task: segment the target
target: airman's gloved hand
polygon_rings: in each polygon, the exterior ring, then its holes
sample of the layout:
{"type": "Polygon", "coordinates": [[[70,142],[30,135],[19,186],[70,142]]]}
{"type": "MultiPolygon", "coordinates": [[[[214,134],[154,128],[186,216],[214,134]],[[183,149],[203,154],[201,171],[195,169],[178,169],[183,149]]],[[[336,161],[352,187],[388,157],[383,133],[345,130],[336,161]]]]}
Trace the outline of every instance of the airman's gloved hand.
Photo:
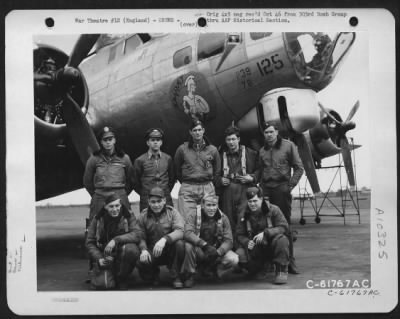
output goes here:
{"type": "Polygon", "coordinates": [[[205,258],[207,262],[211,263],[215,262],[219,255],[216,248],[208,244],[202,248],[202,249],[205,255],[205,258]]]}

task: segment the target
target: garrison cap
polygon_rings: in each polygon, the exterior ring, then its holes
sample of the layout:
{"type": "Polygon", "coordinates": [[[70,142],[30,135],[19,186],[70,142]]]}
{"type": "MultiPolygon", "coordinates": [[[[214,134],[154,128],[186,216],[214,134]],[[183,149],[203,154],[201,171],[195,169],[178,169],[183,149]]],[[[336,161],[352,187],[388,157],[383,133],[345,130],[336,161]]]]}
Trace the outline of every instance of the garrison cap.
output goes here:
{"type": "Polygon", "coordinates": [[[260,198],[264,197],[263,196],[263,193],[261,189],[262,188],[256,187],[249,187],[246,192],[246,196],[248,200],[256,196],[260,198]]]}
{"type": "Polygon", "coordinates": [[[217,204],[218,204],[218,201],[219,197],[215,195],[211,194],[205,194],[202,199],[203,204],[205,202],[211,202],[217,204]]]}
{"type": "Polygon", "coordinates": [[[164,135],[164,133],[162,129],[158,128],[152,128],[148,130],[147,130],[145,135],[145,139],[147,140],[151,138],[158,138],[162,139],[164,135]]]}
{"type": "Polygon", "coordinates": [[[113,128],[109,127],[110,126],[105,126],[99,131],[97,135],[98,139],[99,140],[100,140],[106,137],[115,137],[115,134],[113,128]]]}
{"type": "Polygon", "coordinates": [[[121,198],[115,193],[112,193],[106,197],[105,201],[105,205],[109,204],[110,203],[119,199],[121,198]]]}
{"type": "Polygon", "coordinates": [[[200,125],[203,129],[204,127],[203,123],[199,120],[195,120],[191,122],[190,130],[191,130],[197,126],[200,125]]]}
{"type": "Polygon", "coordinates": [[[161,188],[157,186],[155,187],[154,187],[150,190],[149,195],[149,199],[151,196],[155,196],[161,198],[165,198],[165,194],[162,188],[161,188]]]}

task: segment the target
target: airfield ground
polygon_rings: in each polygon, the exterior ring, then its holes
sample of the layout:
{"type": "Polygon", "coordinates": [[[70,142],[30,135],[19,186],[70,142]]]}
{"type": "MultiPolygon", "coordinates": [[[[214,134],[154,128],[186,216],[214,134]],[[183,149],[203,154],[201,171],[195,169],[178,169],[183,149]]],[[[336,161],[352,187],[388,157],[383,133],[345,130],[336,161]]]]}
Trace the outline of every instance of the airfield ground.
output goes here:
{"type": "MultiPolygon", "coordinates": [[[[293,229],[298,232],[298,239],[295,245],[295,253],[298,266],[302,273],[298,275],[289,275],[288,284],[281,286],[272,285],[274,275],[271,272],[265,280],[257,281],[250,281],[246,279],[245,274],[231,274],[221,283],[214,283],[208,279],[200,278],[193,289],[203,290],[210,289],[306,289],[306,283],[310,280],[317,282],[321,280],[370,280],[370,195],[360,195],[360,225],[354,207],[347,202],[346,217],[346,225],[332,203],[340,208],[341,202],[339,197],[331,198],[332,202],[326,201],[320,213],[328,216],[321,216],[321,222],[317,225],[314,220],[315,215],[309,201],[305,202],[304,212],[306,221],[305,225],[299,225],[300,216],[299,201],[294,200],[292,213],[293,223],[293,229]]],[[[85,221],[88,211],[88,206],[75,206],[71,207],[37,207],[37,285],[38,291],[84,291],[89,289],[88,284],[84,282],[87,277],[88,264],[83,246],[85,221]]],[[[168,272],[163,268],[161,275],[162,285],[156,288],[149,287],[140,280],[136,270],[131,275],[129,284],[131,290],[171,290],[168,279],[168,272]]],[[[136,214],[138,211],[138,204],[133,202],[132,207],[136,214]]]]}

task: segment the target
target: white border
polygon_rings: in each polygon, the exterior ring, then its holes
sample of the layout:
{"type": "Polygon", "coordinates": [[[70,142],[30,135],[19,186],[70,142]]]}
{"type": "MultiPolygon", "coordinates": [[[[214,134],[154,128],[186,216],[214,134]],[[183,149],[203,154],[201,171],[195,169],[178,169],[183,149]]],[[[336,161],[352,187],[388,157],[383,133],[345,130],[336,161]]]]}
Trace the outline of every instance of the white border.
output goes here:
{"type": "MultiPolygon", "coordinates": [[[[209,24],[207,28],[191,27],[181,27],[179,23],[161,24],[157,23],[141,24],[81,24],[73,22],[75,18],[148,17],[156,20],[160,17],[173,17],[182,21],[193,22],[208,12],[227,11],[233,12],[270,11],[275,12],[280,10],[261,9],[219,10],[200,9],[196,10],[62,10],[12,11],[6,18],[6,114],[7,150],[6,154],[7,180],[7,246],[9,254],[22,247],[23,256],[21,270],[7,275],[7,298],[10,309],[19,314],[74,314],[193,313],[271,313],[284,312],[288,313],[337,312],[388,312],[396,306],[398,293],[397,254],[397,206],[395,112],[395,22],[393,16],[385,9],[322,10],[347,13],[347,17],[336,17],[290,18],[290,23],[274,23],[262,24],[240,23],[209,24]],[[146,293],[142,291],[116,292],[56,292],[37,292],[36,271],[36,257],[34,153],[32,106],[33,96],[32,73],[32,36],[40,34],[121,33],[143,32],[183,32],[266,31],[273,31],[366,31],[369,35],[370,69],[370,80],[369,84],[370,100],[372,160],[371,247],[372,282],[373,288],[379,291],[379,296],[340,296],[328,297],[325,290],[287,290],[243,291],[216,291],[211,293],[196,291],[175,291],[146,293]],[[52,16],[56,24],[52,30],[45,27],[44,18],[52,16]],[[350,16],[357,16],[360,24],[355,28],[349,26],[348,20],[350,16]],[[386,246],[380,249],[378,234],[382,235],[382,231],[386,231],[386,246]],[[377,258],[383,249],[391,257],[387,260],[377,258]],[[386,213],[378,216],[375,209],[379,208],[386,213]],[[112,297],[112,306],[102,301],[112,297]],[[385,55],[379,54],[383,48],[385,55]],[[221,298],[230,302],[220,302],[221,298]]],[[[294,12],[307,11],[303,10],[285,10],[294,12]]]]}

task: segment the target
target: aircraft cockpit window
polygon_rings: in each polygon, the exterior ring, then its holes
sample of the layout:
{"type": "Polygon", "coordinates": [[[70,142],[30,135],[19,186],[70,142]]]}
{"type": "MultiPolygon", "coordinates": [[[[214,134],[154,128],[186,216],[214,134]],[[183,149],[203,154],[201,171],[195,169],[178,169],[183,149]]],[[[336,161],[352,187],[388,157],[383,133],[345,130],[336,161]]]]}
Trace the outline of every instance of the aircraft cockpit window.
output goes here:
{"type": "Polygon", "coordinates": [[[355,34],[351,32],[337,33],[306,32],[302,33],[285,33],[284,38],[289,57],[299,78],[308,84],[317,86],[331,80],[338,68],[337,67],[344,57],[353,43],[355,38],[355,34]]]}
{"type": "Polygon", "coordinates": [[[206,33],[204,34],[200,34],[198,45],[198,60],[202,60],[221,53],[224,51],[226,37],[226,33],[206,33]]]}
{"type": "Polygon", "coordinates": [[[271,32],[251,32],[250,34],[250,38],[253,40],[258,40],[263,38],[268,37],[274,33],[271,32]]]}
{"type": "Polygon", "coordinates": [[[138,35],[135,35],[131,37],[127,39],[126,39],[125,43],[125,47],[124,54],[126,54],[130,52],[133,52],[138,46],[142,44],[142,40],[140,39],[138,35]]]}
{"type": "Polygon", "coordinates": [[[193,47],[189,46],[175,52],[174,56],[173,57],[173,66],[176,68],[178,68],[188,64],[192,61],[192,48],[193,47]]]}

